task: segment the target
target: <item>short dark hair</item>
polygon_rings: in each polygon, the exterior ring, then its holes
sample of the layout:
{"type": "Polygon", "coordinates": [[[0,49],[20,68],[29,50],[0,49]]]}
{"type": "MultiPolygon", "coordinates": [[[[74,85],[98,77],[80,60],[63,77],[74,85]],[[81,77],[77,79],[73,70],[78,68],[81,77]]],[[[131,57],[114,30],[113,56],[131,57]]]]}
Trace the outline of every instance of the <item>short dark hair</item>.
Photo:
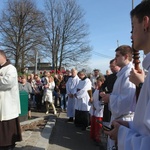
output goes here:
{"type": "Polygon", "coordinates": [[[128,55],[129,59],[130,62],[132,60],[132,56],[133,50],[130,46],[126,45],[122,45],[120,46],[114,51],[117,52],[119,51],[121,55],[126,56],[124,55],[128,55]]]}
{"type": "Polygon", "coordinates": [[[21,74],[21,79],[27,79],[27,77],[24,73],[22,76],[21,74]]]}
{"type": "Polygon", "coordinates": [[[100,74],[99,77],[96,78],[96,80],[98,80],[102,82],[106,81],[105,80],[105,79],[104,75],[100,74]]]}
{"type": "Polygon", "coordinates": [[[111,59],[109,63],[112,64],[115,60],[116,59],[112,59],[112,61],[111,59]]]}
{"type": "Polygon", "coordinates": [[[95,71],[93,72],[98,71],[99,72],[101,70],[97,69],[92,70],[95,71]]]}
{"type": "Polygon", "coordinates": [[[78,74],[84,74],[86,77],[86,75],[85,71],[79,71],[78,74]]]}
{"type": "Polygon", "coordinates": [[[142,22],[144,16],[149,16],[150,18],[150,0],[145,0],[143,1],[134,8],[130,13],[131,18],[133,18],[135,15],[138,19],[139,23],[142,22]]]}

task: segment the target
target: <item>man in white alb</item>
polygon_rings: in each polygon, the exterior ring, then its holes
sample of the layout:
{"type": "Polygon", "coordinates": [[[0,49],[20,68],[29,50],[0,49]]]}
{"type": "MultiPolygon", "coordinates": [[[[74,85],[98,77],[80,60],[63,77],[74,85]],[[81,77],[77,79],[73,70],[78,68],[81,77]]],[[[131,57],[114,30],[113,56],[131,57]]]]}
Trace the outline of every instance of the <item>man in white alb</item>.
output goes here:
{"type": "Polygon", "coordinates": [[[80,79],[79,78],[77,75],[77,70],[73,68],[71,71],[72,76],[69,78],[66,84],[66,91],[68,98],[67,113],[67,117],[69,117],[68,121],[71,122],[73,122],[73,120],[75,113],[75,99],[76,99],[74,95],[76,92],[76,88],[78,84],[80,79]]]}

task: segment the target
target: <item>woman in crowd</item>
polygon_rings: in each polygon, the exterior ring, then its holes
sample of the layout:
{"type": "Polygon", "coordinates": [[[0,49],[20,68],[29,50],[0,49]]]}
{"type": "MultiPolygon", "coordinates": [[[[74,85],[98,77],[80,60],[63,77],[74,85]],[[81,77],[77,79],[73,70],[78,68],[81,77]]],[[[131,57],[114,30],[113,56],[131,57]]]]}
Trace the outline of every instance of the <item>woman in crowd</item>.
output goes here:
{"type": "Polygon", "coordinates": [[[55,85],[54,78],[49,74],[51,73],[47,72],[46,81],[47,79],[47,83],[48,84],[44,85],[45,89],[45,95],[46,109],[46,114],[48,114],[49,113],[50,105],[52,106],[54,114],[58,113],[57,112],[55,107],[53,103],[53,92],[55,85]]]}
{"type": "Polygon", "coordinates": [[[42,106],[42,87],[43,85],[40,78],[36,73],[34,76],[35,83],[34,86],[34,91],[36,104],[37,110],[40,111],[42,106]]]}
{"type": "Polygon", "coordinates": [[[31,119],[31,95],[30,95],[32,92],[31,84],[28,82],[27,83],[27,79],[26,75],[22,75],[21,78],[21,83],[19,83],[19,91],[26,91],[28,94],[28,118],[31,119]]]}
{"type": "Polygon", "coordinates": [[[66,111],[66,83],[64,79],[63,75],[60,76],[60,81],[59,88],[60,92],[61,104],[61,109],[62,111],[66,111]]]}

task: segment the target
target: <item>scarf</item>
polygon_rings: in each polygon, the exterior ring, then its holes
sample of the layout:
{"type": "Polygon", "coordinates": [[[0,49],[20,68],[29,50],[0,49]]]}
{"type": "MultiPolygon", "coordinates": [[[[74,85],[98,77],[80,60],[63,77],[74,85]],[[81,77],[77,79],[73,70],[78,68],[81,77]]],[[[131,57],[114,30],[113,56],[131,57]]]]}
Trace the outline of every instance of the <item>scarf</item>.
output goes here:
{"type": "Polygon", "coordinates": [[[8,60],[7,59],[6,63],[1,66],[0,64],[0,69],[10,64],[10,61],[8,60]]]}

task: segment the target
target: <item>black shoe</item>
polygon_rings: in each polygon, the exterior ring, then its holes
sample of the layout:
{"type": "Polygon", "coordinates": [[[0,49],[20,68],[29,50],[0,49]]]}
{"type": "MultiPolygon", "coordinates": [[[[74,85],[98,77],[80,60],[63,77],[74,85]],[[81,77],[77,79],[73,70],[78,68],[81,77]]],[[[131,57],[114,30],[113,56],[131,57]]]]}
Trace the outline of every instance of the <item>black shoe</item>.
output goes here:
{"type": "Polygon", "coordinates": [[[68,120],[68,122],[73,122],[73,117],[70,117],[68,120]]]}

